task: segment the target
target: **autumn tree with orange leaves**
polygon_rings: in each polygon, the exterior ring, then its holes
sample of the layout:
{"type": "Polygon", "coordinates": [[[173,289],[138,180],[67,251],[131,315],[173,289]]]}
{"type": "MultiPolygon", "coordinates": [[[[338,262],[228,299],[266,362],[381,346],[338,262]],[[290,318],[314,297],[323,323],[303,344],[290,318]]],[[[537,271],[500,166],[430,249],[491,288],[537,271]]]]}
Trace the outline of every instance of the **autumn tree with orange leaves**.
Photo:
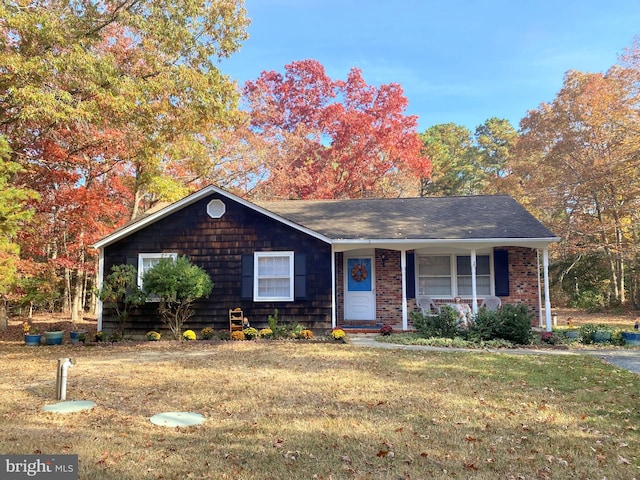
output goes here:
{"type": "Polygon", "coordinates": [[[38,192],[40,198],[31,200],[32,221],[21,228],[19,236],[25,263],[24,277],[44,269],[35,268],[32,262],[53,265],[63,292],[62,305],[75,320],[84,306],[96,265],[90,246],[96,240],[135,215],[140,207],[157,200],[173,200],[190,192],[190,183],[212,173],[208,160],[217,147],[216,130],[234,123],[239,94],[234,83],[219,71],[216,61],[233,53],[246,37],[247,16],[241,0],[124,0],[23,2],[8,0],[0,3],[0,133],[8,139],[11,160],[23,169],[13,180],[38,192]]]}
{"type": "MultiPolygon", "coordinates": [[[[638,255],[639,250],[640,172],[638,165],[640,150],[638,119],[639,96],[638,65],[628,62],[620,66],[614,66],[605,73],[586,73],[571,71],[566,74],[563,87],[552,103],[543,103],[522,120],[517,153],[510,162],[513,184],[522,200],[561,237],[558,279],[574,283],[573,289],[576,296],[603,294],[602,303],[621,304],[626,302],[627,282],[631,281],[632,293],[637,290],[638,255]],[[591,287],[576,275],[584,261],[590,263],[594,272],[599,262],[607,268],[608,278],[591,287]]],[[[632,58],[637,59],[639,51],[635,48],[632,58]]]]}
{"type": "Polygon", "coordinates": [[[246,83],[243,93],[250,119],[251,129],[263,142],[263,148],[271,152],[267,175],[255,193],[259,197],[307,199],[312,198],[358,198],[366,196],[408,196],[417,193],[420,178],[429,177],[431,167],[429,159],[421,153],[422,145],[416,130],[417,118],[403,114],[408,102],[398,84],[381,85],[378,89],[365,83],[360,70],[355,68],[350,71],[346,80],[333,80],[327,76],[322,65],[315,60],[303,60],[286,65],[284,75],[273,71],[263,72],[257,80],[246,83]]]}

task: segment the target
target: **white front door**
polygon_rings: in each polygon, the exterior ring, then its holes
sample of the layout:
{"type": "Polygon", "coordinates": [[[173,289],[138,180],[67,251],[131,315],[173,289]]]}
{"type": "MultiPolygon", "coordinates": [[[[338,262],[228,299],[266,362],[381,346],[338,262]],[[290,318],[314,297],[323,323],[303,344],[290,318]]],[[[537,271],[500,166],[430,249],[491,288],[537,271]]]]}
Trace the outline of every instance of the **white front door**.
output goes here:
{"type": "Polygon", "coordinates": [[[345,261],[345,320],[376,320],[373,262],[373,257],[367,256],[359,256],[357,257],[347,257],[345,261]]]}

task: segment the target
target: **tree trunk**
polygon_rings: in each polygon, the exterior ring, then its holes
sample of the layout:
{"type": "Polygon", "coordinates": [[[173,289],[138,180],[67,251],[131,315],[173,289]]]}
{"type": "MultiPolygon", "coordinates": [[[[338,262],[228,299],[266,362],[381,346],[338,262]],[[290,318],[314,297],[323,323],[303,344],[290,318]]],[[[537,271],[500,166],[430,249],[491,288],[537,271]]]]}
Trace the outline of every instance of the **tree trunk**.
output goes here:
{"type": "Polygon", "coordinates": [[[82,319],[82,306],[83,284],[83,275],[78,270],[73,277],[74,282],[73,282],[71,308],[71,321],[76,322],[82,319]]]}
{"type": "Polygon", "coordinates": [[[92,277],[91,278],[90,285],[88,286],[90,294],[89,306],[87,310],[91,315],[95,315],[97,310],[97,301],[98,299],[97,294],[99,285],[98,284],[98,275],[99,273],[98,260],[96,260],[92,277]]]}
{"type": "Polygon", "coordinates": [[[0,331],[8,331],[8,300],[2,296],[0,299],[0,331]]]}
{"type": "Polygon", "coordinates": [[[63,284],[64,284],[63,290],[62,305],[61,307],[62,313],[69,313],[71,309],[72,305],[71,298],[71,273],[69,268],[64,268],[64,280],[63,284]]]}
{"type": "Polygon", "coordinates": [[[133,220],[134,219],[138,216],[139,212],[139,205],[144,195],[142,188],[138,187],[134,193],[134,197],[132,209],[130,218],[133,220]]]}

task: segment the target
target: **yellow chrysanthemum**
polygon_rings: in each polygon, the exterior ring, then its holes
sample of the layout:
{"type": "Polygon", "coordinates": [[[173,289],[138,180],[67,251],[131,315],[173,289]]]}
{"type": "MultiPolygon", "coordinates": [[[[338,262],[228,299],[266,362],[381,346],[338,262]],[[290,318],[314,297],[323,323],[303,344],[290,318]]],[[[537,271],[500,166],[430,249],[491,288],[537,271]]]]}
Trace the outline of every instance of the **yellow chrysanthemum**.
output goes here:
{"type": "Polygon", "coordinates": [[[343,339],[346,335],[344,331],[341,329],[334,329],[331,334],[334,339],[337,340],[343,339]]]}
{"type": "Polygon", "coordinates": [[[244,332],[237,330],[239,331],[236,331],[232,332],[231,337],[232,340],[245,340],[245,336],[244,332]]]}

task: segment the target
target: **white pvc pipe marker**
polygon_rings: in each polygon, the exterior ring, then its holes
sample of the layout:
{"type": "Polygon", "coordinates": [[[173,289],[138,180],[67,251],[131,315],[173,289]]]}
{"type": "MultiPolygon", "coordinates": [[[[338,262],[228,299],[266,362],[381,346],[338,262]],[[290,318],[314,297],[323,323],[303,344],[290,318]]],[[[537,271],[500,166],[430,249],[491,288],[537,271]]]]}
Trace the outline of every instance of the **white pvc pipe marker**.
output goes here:
{"type": "Polygon", "coordinates": [[[62,358],[58,360],[58,364],[56,380],[56,399],[61,400],[66,400],[67,374],[69,368],[74,365],[74,361],[70,358],[62,358]]]}

